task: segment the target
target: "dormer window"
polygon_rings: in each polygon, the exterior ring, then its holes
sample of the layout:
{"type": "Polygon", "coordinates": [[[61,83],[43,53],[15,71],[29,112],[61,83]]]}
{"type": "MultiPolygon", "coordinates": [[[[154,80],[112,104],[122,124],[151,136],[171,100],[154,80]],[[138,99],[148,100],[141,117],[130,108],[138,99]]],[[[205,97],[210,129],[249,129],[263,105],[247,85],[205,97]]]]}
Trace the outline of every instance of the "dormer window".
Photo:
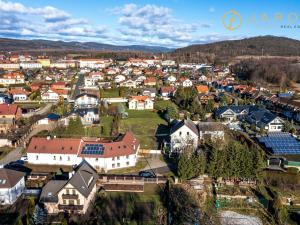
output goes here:
{"type": "Polygon", "coordinates": [[[182,134],[181,130],[179,133],[180,137],[182,134]]]}

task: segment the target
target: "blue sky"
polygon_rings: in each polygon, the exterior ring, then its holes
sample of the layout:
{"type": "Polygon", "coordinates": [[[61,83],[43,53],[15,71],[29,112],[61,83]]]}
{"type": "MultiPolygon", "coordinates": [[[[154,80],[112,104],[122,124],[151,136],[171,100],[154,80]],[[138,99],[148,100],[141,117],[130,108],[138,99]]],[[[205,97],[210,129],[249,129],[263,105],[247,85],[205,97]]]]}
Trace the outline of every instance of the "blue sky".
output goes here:
{"type": "Polygon", "coordinates": [[[72,41],[92,41],[110,44],[127,45],[139,44],[146,45],[158,45],[168,47],[181,47],[186,45],[236,39],[261,35],[271,35],[284,36],[300,40],[300,0],[294,0],[218,0],[207,1],[203,0],[138,0],[134,1],[120,0],[18,0],[0,0],[0,36],[5,37],[25,39],[42,39],[72,41]],[[228,25],[231,13],[223,19],[224,14],[234,9],[241,17],[236,17],[231,26],[241,25],[238,29],[232,30],[226,29],[223,24],[228,25]]]}

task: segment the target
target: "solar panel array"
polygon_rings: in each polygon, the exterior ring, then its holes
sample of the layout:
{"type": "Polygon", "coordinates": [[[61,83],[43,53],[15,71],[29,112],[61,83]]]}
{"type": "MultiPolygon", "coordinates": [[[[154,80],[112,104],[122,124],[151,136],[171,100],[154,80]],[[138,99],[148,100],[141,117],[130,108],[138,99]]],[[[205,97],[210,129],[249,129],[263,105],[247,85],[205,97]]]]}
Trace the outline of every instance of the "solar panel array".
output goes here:
{"type": "Polygon", "coordinates": [[[290,134],[288,133],[280,132],[278,133],[269,133],[268,136],[265,136],[258,138],[259,142],[265,145],[266,148],[270,149],[273,153],[277,155],[292,154],[300,154],[300,142],[294,137],[290,134]]]}
{"type": "Polygon", "coordinates": [[[86,144],[82,149],[81,154],[97,155],[103,155],[104,151],[104,148],[102,144],[86,144]]]}

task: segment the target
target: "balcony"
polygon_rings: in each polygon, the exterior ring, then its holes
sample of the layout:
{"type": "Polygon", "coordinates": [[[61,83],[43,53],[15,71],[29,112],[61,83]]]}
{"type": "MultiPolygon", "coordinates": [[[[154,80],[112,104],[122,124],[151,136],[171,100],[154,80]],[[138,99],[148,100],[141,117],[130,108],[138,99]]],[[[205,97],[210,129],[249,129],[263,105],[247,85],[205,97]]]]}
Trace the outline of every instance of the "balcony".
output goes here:
{"type": "Polygon", "coordinates": [[[62,197],[64,199],[78,199],[78,195],[76,194],[63,194],[62,197]]]}
{"type": "Polygon", "coordinates": [[[78,210],[83,210],[83,205],[63,205],[59,204],[58,207],[59,210],[71,210],[73,211],[78,210]]]}

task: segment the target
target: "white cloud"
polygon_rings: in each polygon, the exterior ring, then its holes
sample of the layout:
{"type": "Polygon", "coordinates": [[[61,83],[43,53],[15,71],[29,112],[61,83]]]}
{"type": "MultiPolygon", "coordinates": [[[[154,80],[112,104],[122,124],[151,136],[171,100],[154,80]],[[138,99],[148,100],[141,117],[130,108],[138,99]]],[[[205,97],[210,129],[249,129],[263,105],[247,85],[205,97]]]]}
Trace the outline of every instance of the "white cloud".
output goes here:
{"type": "Polygon", "coordinates": [[[72,36],[73,38],[77,36],[81,38],[84,37],[88,38],[103,37],[102,33],[106,32],[105,27],[96,27],[89,23],[87,20],[79,18],[73,18],[69,13],[51,6],[47,6],[38,8],[28,7],[20,3],[0,0],[0,21],[3,21],[0,25],[0,35],[7,36],[13,34],[17,37],[20,36],[36,38],[37,37],[42,38],[68,39],[67,35],[72,36]]]}

